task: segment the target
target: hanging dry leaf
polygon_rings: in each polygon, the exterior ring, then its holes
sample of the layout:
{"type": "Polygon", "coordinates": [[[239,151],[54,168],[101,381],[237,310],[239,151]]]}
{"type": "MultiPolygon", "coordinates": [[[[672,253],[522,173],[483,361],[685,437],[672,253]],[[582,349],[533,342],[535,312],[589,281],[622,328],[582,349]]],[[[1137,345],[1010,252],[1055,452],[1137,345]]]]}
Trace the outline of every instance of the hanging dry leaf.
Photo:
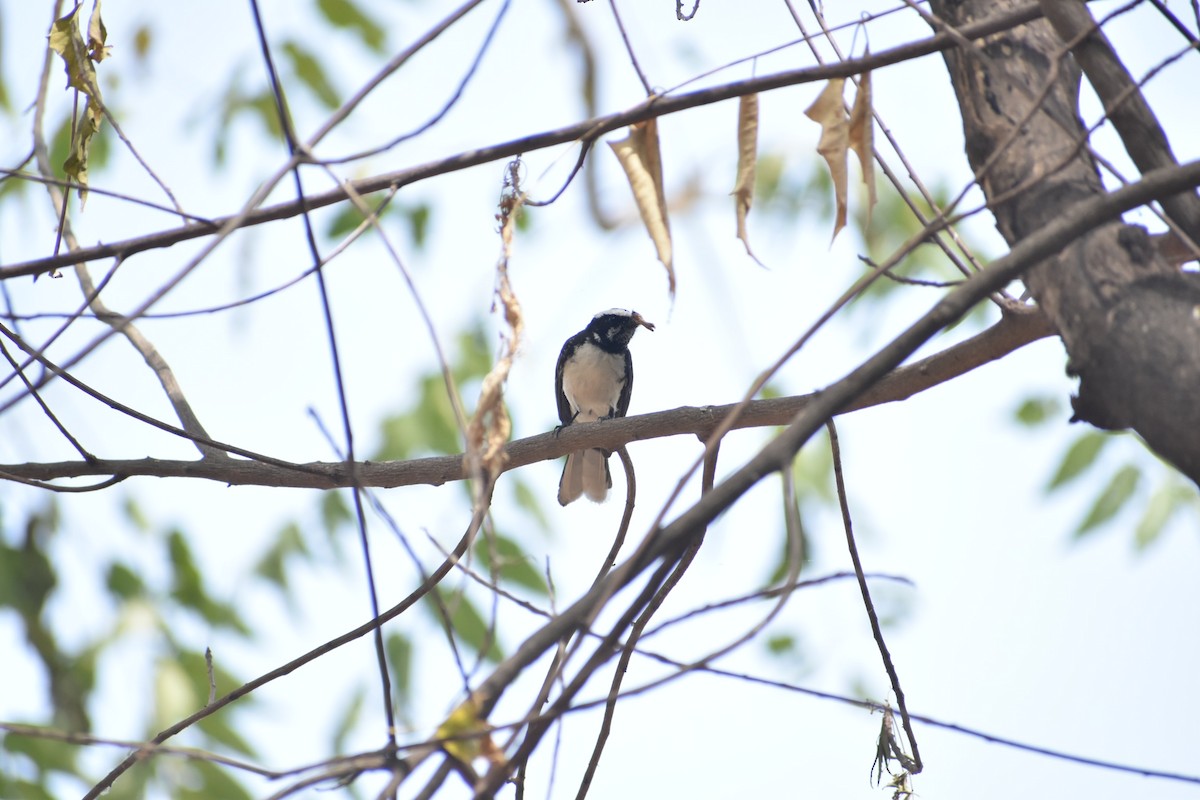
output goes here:
{"type": "Polygon", "coordinates": [[[754,196],[757,158],[758,112],[758,94],[750,94],[741,96],[739,103],[738,128],[738,157],[736,183],[732,193],[735,199],[737,230],[737,236],[744,244],[747,254],[762,266],[762,264],[753,253],[749,242],[746,221],[754,196]]]}
{"type": "Polygon", "coordinates": [[[473,694],[456,708],[438,728],[436,734],[443,748],[462,763],[469,765],[478,757],[485,756],[491,764],[502,765],[504,760],[502,753],[490,737],[490,727],[480,716],[479,698],[473,694]]]}
{"type": "Polygon", "coordinates": [[[48,37],[49,47],[64,59],[69,86],[86,96],[84,112],[74,130],[70,154],[62,166],[66,175],[80,185],[79,194],[82,203],[87,200],[88,162],[91,140],[99,129],[103,116],[103,106],[93,61],[98,62],[109,56],[110,48],[105,44],[106,30],[100,15],[100,2],[96,1],[88,25],[88,39],[84,40],[78,17],[82,3],[75,5],[71,12],[55,21],[48,37]]]}
{"type": "Polygon", "coordinates": [[[87,43],[88,53],[92,61],[98,63],[111,56],[111,47],[106,45],[107,32],[100,13],[100,0],[95,0],[92,13],[89,19],[88,30],[88,39],[87,43]]]}
{"type": "Polygon", "coordinates": [[[68,79],[68,86],[89,94],[95,84],[95,72],[88,54],[88,49],[81,35],[78,19],[78,13],[83,3],[79,3],[68,14],[54,21],[48,37],[49,47],[63,58],[68,79]]]}
{"type": "Polygon", "coordinates": [[[873,150],[873,114],[871,88],[871,75],[869,71],[861,75],[849,119],[849,146],[855,152],[860,164],[863,180],[867,188],[867,196],[866,227],[869,228],[873,208],[876,203],[876,189],[873,150]]]}
{"type": "Polygon", "coordinates": [[[640,215],[656,248],[658,257],[667,271],[670,296],[674,298],[675,288],[672,247],[663,183],[656,119],[653,118],[631,126],[629,135],[624,139],[608,143],[622,166],[630,183],[640,215]]]}
{"type": "MultiPolygon", "coordinates": [[[[520,303],[509,281],[508,264],[513,252],[513,241],[516,222],[525,198],[518,185],[519,160],[510,164],[500,205],[500,214],[502,250],[497,269],[496,297],[502,305],[509,333],[504,339],[500,357],[483,380],[475,413],[467,429],[467,470],[475,478],[487,477],[487,484],[493,484],[509,461],[505,447],[511,435],[512,425],[504,401],[504,388],[522,339],[524,321],[520,303]]],[[[484,481],[476,481],[477,502],[484,497],[484,481]]]]}
{"type": "Polygon", "coordinates": [[[849,132],[849,119],[846,113],[843,100],[844,79],[837,78],[829,81],[818,97],[805,112],[806,116],[821,124],[822,131],[816,151],[825,159],[829,169],[835,193],[836,209],[835,225],[831,242],[845,225],[847,216],[847,186],[848,182],[847,155],[849,132]]]}

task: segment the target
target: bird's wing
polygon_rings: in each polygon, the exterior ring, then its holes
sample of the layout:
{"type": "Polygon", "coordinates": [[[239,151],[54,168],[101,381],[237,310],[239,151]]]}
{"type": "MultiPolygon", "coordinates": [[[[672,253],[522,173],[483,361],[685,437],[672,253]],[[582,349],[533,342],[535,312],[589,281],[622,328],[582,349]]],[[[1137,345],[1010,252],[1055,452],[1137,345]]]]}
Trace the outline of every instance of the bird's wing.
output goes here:
{"type": "Polygon", "coordinates": [[[633,380],[633,372],[631,351],[626,350],[624,355],[625,367],[624,383],[620,393],[615,411],[615,417],[624,417],[628,409],[630,403],[633,380]]]}
{"type": "Polygon", "coordinates": [[[574,352],[578,345],[577,340],[580,336],[578,334],[568,339],[564,344],[557,362],[555,376],[555,386],[556,400],[560,421],[562,425],[570,424],[574,417],[574,412],[563,390],[563,377],[565,364],[569,355],[574,352]]]}

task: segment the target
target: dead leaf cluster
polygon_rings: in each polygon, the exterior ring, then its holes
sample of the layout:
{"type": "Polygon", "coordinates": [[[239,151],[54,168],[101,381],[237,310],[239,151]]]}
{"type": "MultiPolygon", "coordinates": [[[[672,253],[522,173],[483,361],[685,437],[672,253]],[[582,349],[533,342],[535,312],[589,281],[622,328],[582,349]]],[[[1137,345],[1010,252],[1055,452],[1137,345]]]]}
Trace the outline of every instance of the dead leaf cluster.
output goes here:
{"type": "Polygon", "coordinates": [[[860,76],[853,105],[847,114],[843,97],[845,78],[831,79],[804,114],[822,126],[817,150],[828,166],[835,192],[836,212],[832,241],[846,224],[848,201],[848,150],[853,150],[859,161],[868,196],[867,217],[868,224],[876,199],[873,159],[873,119],[870,72],[860,76]]]}
{"type": "Polygon", "coordinates": [[[48,39],[49,47],[64,60],[68,83],[68,87],[85,96],[86,100],[81,118],[74,122],[70,153],[63,164],[64,174],[79,185],[80,202],[86,202],[90,145],[104,118],[103,103],[94,65],[111,56],[111,49],[106,43],[107,31],[100,14],[100,0],[95,0],[87,28],[86,40],[79,22],[79,11],[84,3],[77,3],[70,12],[53,23],[48,39]]]}
{"type": "MultiPolygon", "coordinates": [[[[870,72],[859,77],[853,104],[848,112],[843,98],[845,79],[840,78],[829,81],[805,114],[822,126],[817,150],[829,167],[835,195],[836,211],[832,241],[846,224],[848,204],[848,151],[853,150],[858,158],[867,194],[867,225],[876,201],[875,175],[873,165],[873,116],[870,72]]],[[[667,272],[670,295],[674,296],[676,286],[671,239],[663,181],[661,154],[656,120],[652,118],[631,126],[626,138],[609,143],[627,177],[643,223],[667,272]]],[[[750,246],[747,223],[755,192],[759,119],[759,99],[757,93],[740,96],[737,127],[737,164],[735,184],[732,193],[735,203],[736,233],[751,258],[761,264],[750,246]]]]}

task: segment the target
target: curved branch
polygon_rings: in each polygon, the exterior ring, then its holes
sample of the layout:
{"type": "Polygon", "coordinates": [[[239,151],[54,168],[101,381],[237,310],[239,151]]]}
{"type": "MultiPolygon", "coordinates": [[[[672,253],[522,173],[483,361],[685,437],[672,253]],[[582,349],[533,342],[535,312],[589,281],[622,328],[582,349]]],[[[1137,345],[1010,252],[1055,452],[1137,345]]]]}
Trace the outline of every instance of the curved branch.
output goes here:
{"type": "MultiPolygon", "coordinates": [[[[351,182],[350,187],[355,193],[365,194],[407,185],[436,176],[570,142],[594,140],[598,136],[644,120],[707,105],[744,95],[852,75],[958,47],[958,36],[974,40],[1020,25],[1041,16],[1037,3],[1027,3],[1019,7],[957,29],[955,37],[941,32],[925,39],[836,64],[802,68],[743,80],[673,96],[653,96],[629,109],[576,123],[562,128],[464,152],[435,161],[351,182]]],[[[348,199],[348,191],[341,187],[307,197],[305,204],[292,201],[214,219],[208,223],[194,223],[109,244],[80,249],[70,253],[26,261],[0,268],[0,280],[27,275],[34,275],[87,260],[130,255],[217,233],[233,221],[238,229],[297,216],[304,211],[328,206],[348,199]]]]}
{"type": "MultiPolygon", "coordinates": [[[[1024,273],[1025,285],[1060,333],[1069,356],[1068,371],[1080,380],[1072,402],[1074,419],[1107,430],[1133,429],[1155,453],[1200,484],[1200,406],[1185,400],[1200,391],[1200,274],[1179,269],[1159,253],[1144,227],[1110,217],[1098,222],[1024,273]]],[[[1122,96],[1135,104],[1136,83],[1110,74],[1115,66],[1103,53],[1104,44],[1084,20],[1064,19],[1061,36],[1045,21],[1016,28],[989,42],[993,57],[986,61],[967,59],[967,50],[947,51],[945,58],[962,112],[968,159],[977,172],[985,162],[991,167],[981,186],[1000,232],[1016,250],[1050,220],[1078,209],[1091,208],[1105,190],[1091,153],[1078,150],[1090,133],[1079,118],[1079,73],[1076,60],[1062,61],[1064,34],[1086,35],[1068,44],[1083,54],[1114,123],[1124,113],[1123,137],[1145,137],[1137,157],[1145,163],[1168,163],[1143,175],[1182,174],[1188,167],[1173,168],[1164,139],[1147,126],[1149,111],[1121,110],[1122,96]],[[1049,65],[1053,75],[1040,99],[988,88],[1037,84],[1049,65]],[[1048,164],[1063,164],[1048,180],[1028,181],[1031,174],[1044,173],[1048,164]],[[1016,126],[1010,120],[1027,118],[1029,123],[1016,126]]],[[[951,26],[1018,0],[934,0],[930,7],[951,26]]],[[[1186,233],[1188,209],[1200,210],[1192,182],[1184,182],[1153,196],[1186,233]]],[[[1067,17],[1069,2],[1055,8],[1067,17]]]]}
{"type": "MultiPolygon", "coordinates": [[[[1166,135],[1133,77],[1117,56],[1109,41],[1081,0],[1042,0],[1041,5],[1046,17],[1064,43],[1073,43],[1071,51],[1104,105],[1105,113],[1120,137],[1130,158],[1142,172],[1178,164],[1166,135]]],[[[1160,203],[1174,222],[1181,226],[1191,241],[1200,242],[1200,198],[1193,192],[1161,198],[1160,203]]]]}
{"type": "MultiPolygon", "coordinates": [[[[203,478],[228,484],[327,489],[354,486],[388,488],[411,485],[438,485],[468,478],[461,454],[382,463],[358,462],[353,476],[345,463],[315,462],[293,465],[241,459],[188,461],[155,459],[78,461],[0,465],[0,477],[45,481],[101,475],[203,478]]],[[[847,412],[905,399],[997,359],[1029,343],[1053,334],[1041,313],[1013,309],[995,325],[973,337],[925,359],[893,371],[846,408],[847,412]]],[[[706,438],[739,403],[718,406],[686,407],[594,423],[578,424],[511,442],[506,448],[508,470],[594,447],[617,450],[628,442],[688,434],[706,438]]],[[[734,427],[738,429],[786,425],[821,394],[813,394],[754,401],[745,406],[734,427]]]]}

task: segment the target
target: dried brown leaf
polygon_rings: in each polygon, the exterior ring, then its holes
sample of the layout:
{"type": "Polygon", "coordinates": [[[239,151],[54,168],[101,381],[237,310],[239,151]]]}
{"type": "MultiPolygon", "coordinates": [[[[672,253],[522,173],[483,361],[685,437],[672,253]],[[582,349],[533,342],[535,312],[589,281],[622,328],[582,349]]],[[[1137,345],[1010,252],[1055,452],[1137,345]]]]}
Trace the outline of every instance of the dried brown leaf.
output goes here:
{"type": "Polygon", "coordinates": [[[629,135],[624,139],[608,143],[625,171],[643,222],[656,248],[657,254],[667,271],[670,294],[673,298],[676,286],[673,265],[672,245],[663,184],[661,161],[656,122],[654,118],[630,126],[629,135]]]}
{"type": "Polygon", "coordinates": [[[871,75],[869,71],[861,75],[849,119],[849,136],[850,148],[855,152],[860,164],[863,180],[867,188],[868,203],[866,214],[866,227],[869,228],[872,212],[876,202],[876,188],[873,151],[873,115],[871,85],[871,75]]]}
{"type": "Polygon", "coordinates": [[[845,110],[843,99],[844,78],[830,80],[814,102],[805,112],[806,116],[820,124],[822,129],[817,151],[825,160],[828,166],[835,192],[836,206],[835,225],[831,242],[846,224],[847,214],[847,187],[848,183],[847,152],[849,141],[849,118],[845,110]]]}
{"type": "Polygon", "coordinates": [[[49,47],[63,58],[68,79],[68,86],[89,94],[95,84],[95,72],[90,59],[87,47],[82,37],[78,19],[78,13],[83,3],[79,3],[66,15],[54,21],[48,36],[49,47]]]}
{"type": "Polygon", "coordinates": [[[485,755],[492,764],[503,763],[503,758],[490,736],[491,728],[480,714],[480,699],[475,693],[453,710],[446,720],[437,728],[436,735],[444,749],[462,763],[470,765],[478,756],[485,755]]]}
{"type": "Polygon", "coordinates": [[[507,465],[508,457],[505,447],[511,436],[512,426],[504,400],[504,388],[522,339],[524,321],[520,303],[511,286],[508,274],[508,262],[512,255],[516,220],[524,200],[517,184],[518,164],[513,163],[501,202],[500,227],[502,253],[497,268],[496,297],[502,306],[509,333],[504,339],[500,357],[482,381],[479,400],[474,415],[467,428],[467,463],[470,474],[482,477],[486,475],[488,483],[493,483],[507,465]]]}
{"type": "Polygon", "coordinates": [[[98,63],[111,56],[111,47],[106,45],[107,32],[100,13],[101,0],[95,0],[92,13],[89,19],[87,48],[91,60],[98,63]]]}
{"type": "Polygon", "coordinates": [[[739,103],[738,126],[738,157],[736,183],[732,193],[735,199],[737,230],[737,237],[742,241],[749,256],[762,265],[753,252],[749,242],[746,221],[752,204],[755,187],[757,155],[758,117],[759,109],[758,94],[750,94],[741,96],[739,103]]]}
{"type": "Polygon", "coordinates": [[[91,142],[103,119],[103,103],[93,62],[98,62],[108,57],[110,48],[105,45],[106,31],[100,15],[100,1],[96,0],[88,26],[88,39],[84,40],[79,20],[82,2],[75,5],[71,12],[55,21],[48,36],[49,47],[63,58],[68,79],[68,86],[85,95],[86,101],[83,115],[73,132],[70,154],[63,165],[64,173],[78,184],[81,203],[87,202],[88,164],[91,142]]]}

